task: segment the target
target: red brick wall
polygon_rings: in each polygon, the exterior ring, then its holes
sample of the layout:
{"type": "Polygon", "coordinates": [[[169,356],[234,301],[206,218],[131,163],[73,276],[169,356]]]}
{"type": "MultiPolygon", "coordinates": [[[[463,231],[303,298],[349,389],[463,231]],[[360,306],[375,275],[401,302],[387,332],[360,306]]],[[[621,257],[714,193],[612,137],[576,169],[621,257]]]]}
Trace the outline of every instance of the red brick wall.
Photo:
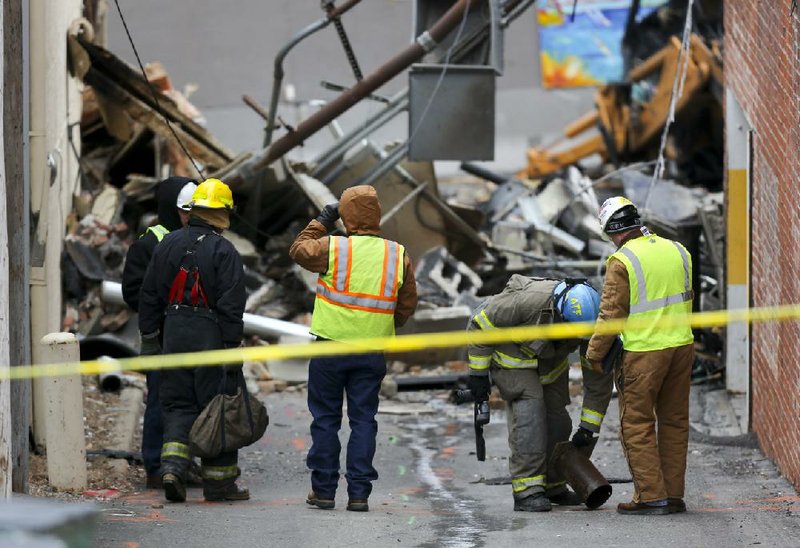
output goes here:
{"type": "MultiPolygon", "coordinates": [[[[726,84],[741,106],[754,130],[751,198],[752,216],[751,296],[754,307],[800,302],[800,13],[789,16],[791,0],[727,0],[725,4],[725,28],[724,59],[726,84]]],[[[752,328],[752,423],[764,450],[796,487],[800,487],[800,322],[755,324],[752,328]]]]}

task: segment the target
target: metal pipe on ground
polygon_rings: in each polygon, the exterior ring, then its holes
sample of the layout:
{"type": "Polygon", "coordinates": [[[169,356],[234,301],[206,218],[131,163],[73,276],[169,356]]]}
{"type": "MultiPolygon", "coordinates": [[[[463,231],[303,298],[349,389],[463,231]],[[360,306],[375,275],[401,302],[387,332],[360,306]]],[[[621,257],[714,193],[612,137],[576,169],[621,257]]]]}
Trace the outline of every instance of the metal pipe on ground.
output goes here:
{"type": "Polygon", "coordinates": [[[564,477],[569,484],[582,499],[585,505],[590,509],[598,508],[608,500],[612,493],[612,488],[604,476],[597,469],[583,450],[588,448],[578,449],[571,441],[557,443],[552,456],[552,461],[556,468],[561,471],[564,477]]]}
{"type": "MultiPolygon", "coordinates": [[[[289,336],[298,337],[305,340],[311,341],[313,338],[309,332],[308,327],[303,325],[258,315],[246,313],[243,315],[244,329],[245,335],[254,335],[265,338],[278,338],[281,336],[289,336]]],[[[106,302],[113,304],[125,305],[122,295],[121,284],[110,281],[103,281],[101,288],[101,298],[106,302]]]]}

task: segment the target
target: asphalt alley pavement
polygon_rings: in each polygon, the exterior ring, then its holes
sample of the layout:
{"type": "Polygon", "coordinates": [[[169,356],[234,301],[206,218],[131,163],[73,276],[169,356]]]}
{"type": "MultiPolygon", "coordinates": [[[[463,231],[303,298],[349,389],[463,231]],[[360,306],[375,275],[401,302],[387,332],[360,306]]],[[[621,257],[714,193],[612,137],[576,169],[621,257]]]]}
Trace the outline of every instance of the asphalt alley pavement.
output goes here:
{"type": "MultiPolygon", "coordinates": [[[[101,514],[96,547],[231,546],[345,546],[496,547],[529,544],[540,546],[798,546],[800,535],[800,497],[769,461],[756,449],[691,443],[685,514],[646,517],[617,515],[616,503],[630,500],[632,483],[613,483],[613,497],[599,510],[559,507],[547,514],[514,513],[510,485],[495,481],[508,475],[505,412],[493,411],[491,424],[486,427],[488,461],[481,463],[475,459],[471,406],[455,407],[443,400],[445,395],[431,392],[405,396],[413,401],[385,401],[381,403],[376,466],[381,476],[370,499],[370,513],[347,512],[346,487],[342,478],[334,511],[309,508],[304,501],[309,488],[309,474],[304,463],[310,441],[308,430],[310,419],[302,394],[271,394],[267,399],[271,422],[264,439],[242,452],[243,483],[251,489],[251,501],[232,503],[204,503],[200,489],[190,489],[187,504],[166,503],[159,491],[145,491],[100,504],[101,514]]],[[[624,481],[630,478],[617,437],[617,407],[614,399],[595,454],[594,463],[612,481],[624,481]]],[[[571,405],[573,420],[580,413],[576,404],[571,405]]],[[[346,426],[341,438],[346,446],[346,426]]]]}

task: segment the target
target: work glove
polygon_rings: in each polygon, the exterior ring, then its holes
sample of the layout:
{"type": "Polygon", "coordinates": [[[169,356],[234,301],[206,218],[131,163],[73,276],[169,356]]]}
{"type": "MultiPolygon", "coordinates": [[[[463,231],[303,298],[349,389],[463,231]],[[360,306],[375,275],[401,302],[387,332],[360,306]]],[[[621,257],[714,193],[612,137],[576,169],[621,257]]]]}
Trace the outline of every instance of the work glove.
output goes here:
{"type": "Polygon", "coordinates": [[[141,334],[140,356],[160,355],[162,352],[161,346],[159,340],[159,332],[148,334],[141,334]]]}
{"type": "Polygon", "coordinates": [[[576,448],[580,448],[589,446],[593,440],[594,433],[582,427],[579,427],[574,434],[571,440],[573,444],[576,448]]]}
{"type": "Polygon", "coordinates": [[[487,401],[491,390],[490,380],[488,376],[470,375],[468,378],[467,385],[473,396],[476,402],[487,401]]]}
{"type": "Polygon", "coordinates": [[[324,225],[328,232],[332,231],[335,226],[335,221],[339,219],[338,202],[337,203],[327,204],[322,210],[316,220],[324,225]]]}

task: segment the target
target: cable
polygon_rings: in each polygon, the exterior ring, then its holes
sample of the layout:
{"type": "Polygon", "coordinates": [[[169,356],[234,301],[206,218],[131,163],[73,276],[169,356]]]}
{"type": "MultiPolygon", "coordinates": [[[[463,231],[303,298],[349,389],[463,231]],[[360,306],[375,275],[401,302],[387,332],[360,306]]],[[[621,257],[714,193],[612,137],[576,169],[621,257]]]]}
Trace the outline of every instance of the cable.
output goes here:
{"type": "Polygon", "coordinates": [[[118,12],[129,42],[132,48],[142,74],[150,90],[156,106],[156,109],[165,121],[169,129],[184,153],[190,161],[201,178],[205,179],[205,174],[193,158],[175,130],[171,122],[163,110],[157,96],[154,86],[150,81],[147,75],[130,32],[126,21],[122,13],[118,0],[114,0],[118,12]]]}
{"type": "Polygon", "coordinates": [[[675,119],[675,112],[677,101],[682,95],[690,58],[692,19],[692,12],[694,0],[689,0],[679,54],[667,118],[662,134],[659,152],[655,169],[643,203],[643,209],[647,209],[652,189],[658,180],[663,177],[665,166],[665,151],[670,128],[675,119]]]}

